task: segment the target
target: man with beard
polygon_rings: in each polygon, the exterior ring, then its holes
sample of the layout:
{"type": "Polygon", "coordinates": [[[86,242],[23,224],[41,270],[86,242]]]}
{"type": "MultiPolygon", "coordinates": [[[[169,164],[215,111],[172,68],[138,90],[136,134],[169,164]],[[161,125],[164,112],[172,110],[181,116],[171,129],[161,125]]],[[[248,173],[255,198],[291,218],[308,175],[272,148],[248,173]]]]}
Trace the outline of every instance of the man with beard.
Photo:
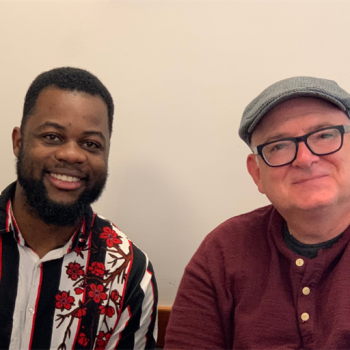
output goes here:
{"type": "Polygon", "coordinates": [[[5,189],[0,197],[0,349],[151,349],[155,347],[155,324],[157,308],[157,290],[152,266],[145,254],[140,250],[112,223],[94,213],[90,206],[102,193],[107,177],[107,168],[114,109],[112,97],[104,85],[93,74],[81,69],[66,67],[44,72],[33,81],[26,95],[21,126],[14,128],[12,136],[14,154],[17,158],[17,181],[5,189]]]}

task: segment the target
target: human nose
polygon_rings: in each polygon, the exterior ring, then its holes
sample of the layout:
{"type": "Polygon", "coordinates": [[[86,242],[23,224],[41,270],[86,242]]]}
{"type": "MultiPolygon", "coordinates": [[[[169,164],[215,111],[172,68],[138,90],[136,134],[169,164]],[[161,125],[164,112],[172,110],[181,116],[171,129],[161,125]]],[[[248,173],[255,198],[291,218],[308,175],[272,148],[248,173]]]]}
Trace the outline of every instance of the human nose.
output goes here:
{"type": "Polygon", "coordinates": [[[293,166],[298,166],[304,168],[311,166],[311,164],[319,160],[319,156],[316,155],[312,153],[306,145],[305,142],[299,142],[298,147],[297,154],[295,159],[293,162],[293,166]]]}
{"type": "Polygon", "coordinates": [[[86,156],[84,151],[76,142],[72,141],[68,142],[66,142],[58,147],[55,154],[56,158],[60,161],[64,161],[71,164],[78,163],[82,163],[86,160],[86,156]]]}

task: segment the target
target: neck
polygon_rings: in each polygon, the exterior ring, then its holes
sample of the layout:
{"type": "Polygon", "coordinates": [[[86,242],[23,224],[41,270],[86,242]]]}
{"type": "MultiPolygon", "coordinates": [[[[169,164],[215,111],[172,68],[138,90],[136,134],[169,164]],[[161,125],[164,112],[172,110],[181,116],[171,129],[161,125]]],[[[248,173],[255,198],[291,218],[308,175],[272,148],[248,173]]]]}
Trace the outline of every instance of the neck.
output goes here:
{"type": "Polygon", "coordinates": [[[76,230],[78,226],[72,226],[64,227],[46,224],[36,215],[30,209],[26,203],[25,195],[22,188],[18,182],[17,182],[15,194],[12,204],[13,213],[21,233],[27,244],[37,253],[40,258],[44,256],[50,251],[66,244],[76,230]]]}
{"type": "Polygon", "coordinates": [[[350,209],[345,211],[335,210],[333,211],[329,208],[324,208],[307,211],[303,211],[296,213],[288,214],[280,212],[286,221],[287,223],[290,234],[299,241],[306,244],[316,244],[330,240],[342,233],[350,224],[350,209]]]}

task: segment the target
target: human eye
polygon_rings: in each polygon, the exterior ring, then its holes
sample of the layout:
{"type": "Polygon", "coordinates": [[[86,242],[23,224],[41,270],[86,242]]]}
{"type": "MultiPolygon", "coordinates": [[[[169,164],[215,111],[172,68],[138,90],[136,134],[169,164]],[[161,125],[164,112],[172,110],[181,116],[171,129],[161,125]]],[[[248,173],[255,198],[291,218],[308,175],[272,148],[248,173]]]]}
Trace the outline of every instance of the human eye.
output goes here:
{"type": "Polygon", "coordinates": [[[86,149],[93,152],[100,150],[102,147],[102,146],[99,142],[88,140],[81,143],[81,146],[86,149]]]}
{"type": "Polygon", "coordinates": [[[327,139],[336,137],[336,133],[334,132],[325,132],[321,134],[320,133],[319,138],[323,139],[327,139]]]}
{"type": "Polygon", "coordinates": [[[333,140],[339,136],[340,134],[338,130],[336,129],[326,129],[328,130],[324,130],[314,133],[316,134],[311,135],[313,141],[324,141],[333,140]]]}
{"type": "Polygon", "coordinates": [[[62,139],[59,135],[52,133],[47,133],[43,135],[42,134],[43,139],[48,143],[58,143],[62,141],[62,139]]]}
{"type": "Polygon", "coordinates": [[[275,151],[279,151],[282,150],[286,147],[285,143],[280,143],[273,145],[273,148],[271,148],[275,151]]]}
{"type": "Polygon", "coordinates": [[[274,154],[282,152],[290,147],[290,142],[286,141],[278,141],[265,146],[264,151],[269,153],[270,154],[274,154]]]}

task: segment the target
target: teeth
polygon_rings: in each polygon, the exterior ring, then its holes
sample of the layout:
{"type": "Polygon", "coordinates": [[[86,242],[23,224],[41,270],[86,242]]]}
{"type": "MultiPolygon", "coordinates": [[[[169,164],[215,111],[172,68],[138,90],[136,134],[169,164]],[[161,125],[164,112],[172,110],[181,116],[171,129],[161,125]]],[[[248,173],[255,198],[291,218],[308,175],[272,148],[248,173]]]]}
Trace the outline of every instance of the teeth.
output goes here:
{"type": "Polygon", "coordinates": [[[76,182],[80,180],[79,178],[70,176],[57,174],[51,173],[50,175],[55,178],[63,181],[70,182],[76,182]]]}

